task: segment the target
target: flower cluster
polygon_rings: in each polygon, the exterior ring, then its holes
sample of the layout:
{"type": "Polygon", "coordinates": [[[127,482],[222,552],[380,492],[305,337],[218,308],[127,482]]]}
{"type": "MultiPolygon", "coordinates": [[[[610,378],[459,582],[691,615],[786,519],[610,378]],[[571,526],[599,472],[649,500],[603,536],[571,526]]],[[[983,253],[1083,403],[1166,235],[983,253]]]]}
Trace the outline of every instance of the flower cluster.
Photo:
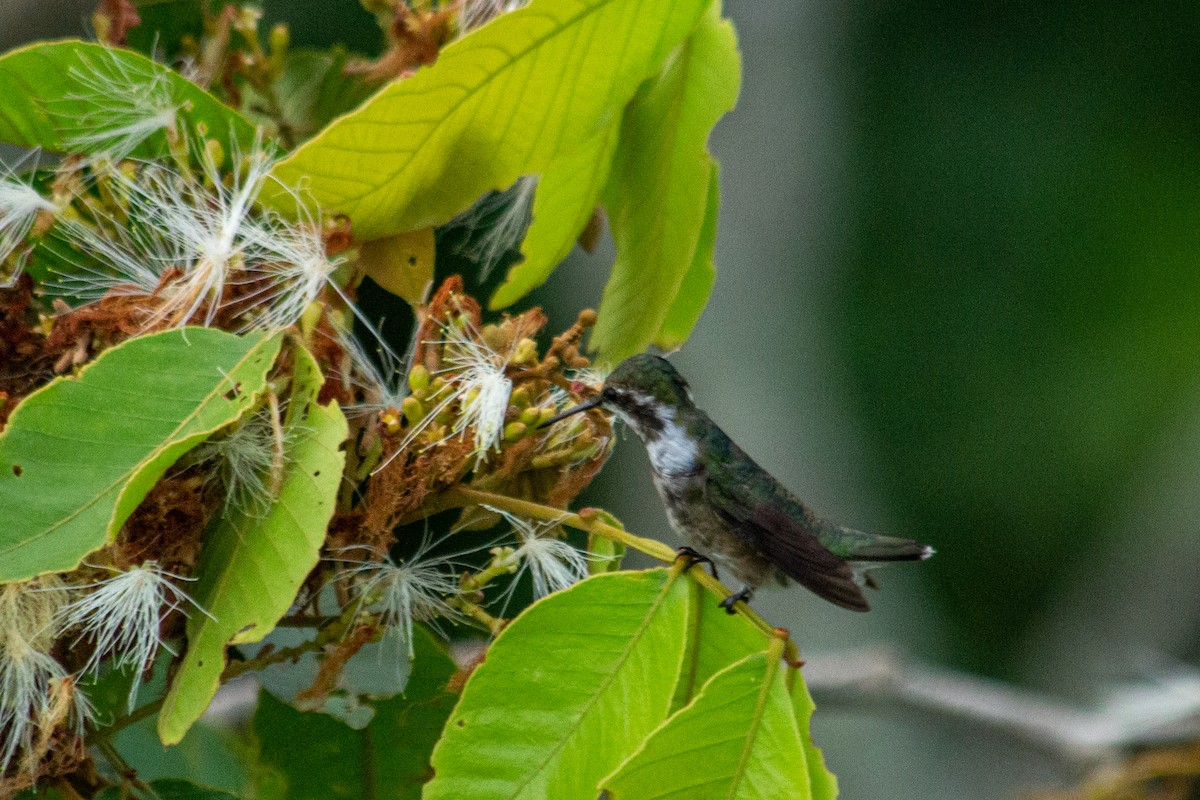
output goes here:
{"type": "MultiPolygon", "coordinates": [[[[260,523],[284,505],[284,480],[305,427],[291,412],[335,400],[349,422],[345,463],[321,560],[297,594],[293,613],[321,628],[343,626],[339,660],[326,654],[326,673],[336,669],[371,637],[393,636],[413,658],[415,630],[449,620],[498,632],[520,588],[538,599],[587,577],[590,556],[570,543],[555,522],[535,522],[499,509],[451,500],[455,489],[488,492],[564,509],[600,469],[614,445],[611,424],[599,413],[572,416],[547,426],[549,419],[594,393],[602,379],[580,350],[596,315],[589,311],[543,348],[538,338],[548,320],[538,308],[485,321],[479,302],[452,276],[415,312],[412,347],[392,349],[355,302],[359,247],[346,220],[325,219],[298,196],[287,214],[262,202],[285,136],[216,137],[189,117],[188,93],[157,63],[140,68],[93,52],[68,69],[78,91],[46,112],[59,121],[65,148],[76,150],[51,169],[32,170],[33,160],[0,171],[0,352],[7,364],[0,378],[0,430],[25,397],[124,340],[170,328],[205,325],[233,333],[288,331],[259,396],[244,413],[171,465],[107,542],[75,569],[0,586],[0,795],[69,770],[84,754],[82,732],[99,725],[86,697],[89,682],[115,669],[130,676],[127,710],[132,713],[146,678],[178,654],[185,617],[205,625],[205,589],[184,591],[189,582],[208,587],[204,549],[218,520],[260,523]],[[452,506],[462,511],[437,537],[410,532],[452,506]],[[462,548],[469,531],[498,527],[484,542],[462,548]],[[306,389],[298,390],[301,357],[308,368],[306,389]],[[335,614],[317,601],[337,597],[335,614]]],[[[522,177],[498,211],[484,202],[463,220],[479,230],[470,254],[484,274],[518,243],[527,225],[537,180],[522,177]]],[[[464,5],[461,25],[472,28],[520,3],[464,5]]],[[[221,74],[200,58],[195,75],[221,74]]]]}

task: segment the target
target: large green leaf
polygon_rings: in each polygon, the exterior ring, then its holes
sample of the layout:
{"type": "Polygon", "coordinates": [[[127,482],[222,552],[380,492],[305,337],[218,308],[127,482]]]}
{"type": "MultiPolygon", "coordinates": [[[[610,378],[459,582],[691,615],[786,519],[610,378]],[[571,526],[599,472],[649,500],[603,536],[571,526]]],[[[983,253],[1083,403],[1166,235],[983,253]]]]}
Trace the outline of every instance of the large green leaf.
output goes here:
{"type": "Polygon", "coordinates": [[[601,574],[532,605],[495,640],[484,663],[475,670],[433,756],[434,778],[426,787],[426,800],[442,798],[594,798],[598,781],[618,764],[666,717],[682,659],[688,606],[688,581],[677,579],[674,571],[660,570],[601,574]]]}
{"type": "MultiPolygon", "coordinates": [[[[305,408],[304,416],[289,421],[291,436],[281,488],[267,511],[227,509],[220,525],[207,536],[198,570],[199,580],[192,597],[211,615],[193,613],[187,625],[188,649],[166,697],[158,724],[159,736],[166,745],[179,741],[215,695],[225,663],[226,644],[257,641],[266,636],[291,605],[303,581],[315,564],[334,508],[345,458],[339,447],[348,434],[346,421],[337,405],[301,404],[311,390],[305,385],[295,389],[290,409],[305,408]]],[[[309,381],[301,376],[311,373],[312,356],[298,349],[296,379],[309,381]]]]}
{"type": "Polygon", "coordinates": [[[24,579],[45,572],[73,569],[86,554],[108,542],[165,471],[179,457],[255,404],[280,346],[278,337],[258,333],[240,337],[213,329],[189,328],[133,338],[107,351],[75,377],[59,378],[26,398],[12,414],[0,442],[0,582],[24,579]]]}
{"type": "Polygon", "coordinates": [[[607,180],[621,125],[618,118],[577,151],[554,162],[540,178],[532,207],[532,221],[521,247],[524,260],[510,269],[504,283],[497,289],[490,302],[492,309],[508,306],[544,282],[560,262],[568,255],[596,207],[601,189],[607,180]]]}
{"type": "Polygon", "coordinates": [[[707,149],[708,134],[719,118],[735,105],[740,81],[740,61],[733,27],[719,16],[719,7],[714,3],[691,37],[673,55],[663,72],[643,88],[625,113],[618,145],[604,198],[617,248],[617,259],[602,299],[599,317],[591,342],[605,361],[613,363],[642,350],[658,336],[687,274],[692,270],[706,221],[714,162],[707,149]]]}
{"type": "Polygon", "coordinates": [[[718,164],[714,161],[708,187],[708,197],[704,220],[691,267],[684,275],[678,292],[653,343],[658,347],[666,351],[676,350],[687,340],[705,308],[716,278],[714,256],[720,199],[718,164]]]}
{"type": "Polygon", "coordinates": [[[811,734],[810,724],[815,705],[804,681],[798,671],[789,676],[794,680],[791,692],[795,716],[800,732],[808,765],[808,771],[812,800],[836,800],[838,793],[837,779],[826,767],[823,752],[814,745],[811,734]]]}
{"type": "Polygon", "coordinates": [[[761,798],[783,798],[805,800],[812,798],[805,747],[797,722],[778,653],[762,652],[747,657],[713,676],[695,700],[656,730],[639,751],[620,766],[603,784],[612,800],[757,800],[761,798]]]}
{"type": "Polygon", "coordinates": [[[766,644],[764,634],[753,626],[746,617],[738,614],[730,615],[720,608],[716,599],[698,584],[693,582],[690,590],[688,627],[684,658],[672,705],[673,711],[690,702],[701,688],[713,675],[749,655],[762,651],[766,644]]]}
{"type": "Polygon", "coordinates": [[[358,238],[368,239],[442,223],[471,204],[486,191],[508,187],[520,176],[541,173],[560,158],[574,152],[612,123],[643,81],[660,69],[666,56],[692,31],[708,0],[649,3],[638,0],[534,0],[526,8],[504,15],[444,49],[435,64],[384,88],[357,111],[339,119],[277,166],[274,174],[287,186],[304,180],[316,201],[328,211],[349,215],[358,238]]]}
{"type": "MultiPolygon", "coordinates": [[[[111,120],[116,127],[135,106],[135,98],[157,81],[166,89],[172,104],[180,107],[179,116],[192,126],[203,125],[210,136],[247,148],[254,142],[255,128],[243,117],[177,73],[136,52],[73,40],[33,43],[0,56],[0,97],[5,98],[0,108],[0,141],[55,152],[91,152],[103,148],[103,142],[88,144],[79,138],[95,131],[76,127],[93,128],[111,120]]],[[[160,130],[140,145],[132,154],[151,155],[163,151],[166,135],[160,130]]]]}
{"type": "Polygon", "coordinates": [[[429,777],[429,756],[458,697],[445,688],[456,669],[454,664],[424,631],[414,637],[416,657],[410,682],[403,696],[374,702],[375,713],[366,729],[356,730],[329,715],[299,711],[262,691],[252,727],[259,744],[259,763],[262,767],[257,796],[265,800],[324,800],[328,798],[376,798],[380,800],[418,800],[422,786],[429,777]]]}

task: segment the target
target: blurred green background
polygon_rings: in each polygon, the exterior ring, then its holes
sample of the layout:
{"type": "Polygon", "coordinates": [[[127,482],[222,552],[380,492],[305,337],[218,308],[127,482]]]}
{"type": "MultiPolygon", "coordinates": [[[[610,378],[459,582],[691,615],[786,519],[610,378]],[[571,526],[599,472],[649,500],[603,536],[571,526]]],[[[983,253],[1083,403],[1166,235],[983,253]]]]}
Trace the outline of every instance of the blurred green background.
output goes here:
{"type": "MultiPolygon", "coordinates": [[[[723,181],[716,292],[693,338],[675,359],[703,405],[740,444],[820,512],[856,527],[919,538],[938,548],[935,560],[884,570],[871,615],[845,613],[799,590],[762,592],[755,605],[767,618],[789,627],[814,665],[827,653],[883,644],[926,661],[991,676],[1087,704],[1114,683],[1200,658],[1200,540],[1194,527],[1200,511],[1200,133],[1200,5],[1056,3],[762,3],[728,0],[746,61],[742,100],[712,138],[723,181]]],[[[820,708],[813,729],[848,798],[998,798],[1073,781],[1079,776],[1049,756],[1005,737],[893,710],[820,708]]],[[[583,503],[605,505],[637,533],[670,538],[640,443],[628,435],[583,503]]],[[[277,1],[267,11],[292,21],[295,42],[367,47],[377,36],[356,2],[277,1]]],[[[534,297],[564,326],[580,307],[597,305],[613,254],[604,248],[590,256],[577,253],[534,297]]],[[[0,35],[6,48],[34,37],[82,33],[90,2],[8,0],[0,10],[0,35]]]]}

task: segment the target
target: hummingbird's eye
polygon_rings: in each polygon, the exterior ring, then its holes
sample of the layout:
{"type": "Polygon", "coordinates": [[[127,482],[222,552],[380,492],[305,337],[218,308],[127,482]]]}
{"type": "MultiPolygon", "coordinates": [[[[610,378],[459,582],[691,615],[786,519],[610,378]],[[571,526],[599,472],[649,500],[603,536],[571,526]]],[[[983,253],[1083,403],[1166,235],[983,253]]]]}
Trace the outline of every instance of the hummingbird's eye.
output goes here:
{"type": "Polygon", "coordinates": [[[617,397],[617,393],[613,388],[605,387],[600,393],[601,401],[614,401],[617,397]]]}

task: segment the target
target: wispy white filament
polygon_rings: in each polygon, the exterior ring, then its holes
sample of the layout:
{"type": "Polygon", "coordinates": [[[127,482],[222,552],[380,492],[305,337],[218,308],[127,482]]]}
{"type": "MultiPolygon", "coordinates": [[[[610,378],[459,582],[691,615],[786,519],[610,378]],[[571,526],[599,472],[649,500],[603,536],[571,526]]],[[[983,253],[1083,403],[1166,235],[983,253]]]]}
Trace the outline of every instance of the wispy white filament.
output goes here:
{"type": "Polygon", "coordinates": [[[281,466],[280,461],[288,451],[289,439],[294,438],[293,432],[278,428],[271,407],[265,405],[232,431],[208,439],[189,454],[189,462],[208,465],[213,471],[213,475],[225,489],[225,508],[249,515],[261,515],[269,508],[274,498],[271,482],[273,473],[277,474],[281,466]]]}
{"type": "Polygon", "coordinates": [[[124,571],[115,570],[112,578],[75,588],[90,590],[85,596],[64,606],[57,615],[63,630],[78,630],[77,642],[91,640],[94,650],[82,670],[95,673],[105,659],[112,658],[114,666],[134,669],[135,677],[129,699],[129,709],[133,708],[143,672],[152,665],[160,647],[174,654],[174,650],[161,639],[161,624],[170,612],[179,610],[187,614],[185,603],[212,617],[171,581],[189,579],[162,570],[155,561],[147,561],[141,565],[124,571]]]}
{"type": "Polygon", "coordinates": [[[90,710],[63,667],[48,652],[58,632],[56,613],[65,599],[61,582],[51,576],[31,581],[0,586],[0,774],[7,770],[19,753],[24,753],[27,768],[35,774],[41,752],[36,745],[45,741],[53,730],[64,723],[72,723],[79,729],[90,710]]]}
{"type": "Polygon", "coordinates": [[[535,598],[540,598],[574,585],[588,576],[588,555],[573,546],[565,540],[548,534],[558,523],[552,522],[537,523],[504,510],[484,505],[490,510],[501,515],[512,527],[521,544],[513,553],[520,563],[514,585],[527,573],[531,580],[535,598]]]}
{"type": "Polygon", "coordinates": [[[350,566],[339,574],[337,578],[351,581],[355,595],[363,607],[378,611],[383,623],[397,633],[407,645],[410,659],[414,657],[413,632],[414,622],[430,622],[438,618],[456,618],[460,613],[447,601],[462,592],[456,570],[460,565],[457,561],[464,553],[434,556],[429,554],[434,544],[427,538],[411,557],[399,564],[388,558],[377,561],[355,561],[343,559],[350,566]]]}
{"type": "Polygon", "coordinates": [[[201,175],[186,175],[159,164],[140,164],[137,169],[111,168],[104,175],[110,194],[128,203],[121,220],[92,209],[93,220],[66,219],[56,232],[74,252],[58,253],[72,268],[58,276],[51,287],[54,291],[89,302],[108,294],[153,295],[155,299],[145,326],[199,324],[212,325],[219,312],[227,308],[239,318],[240,330],[286,328],[297,321],[326,285],[338,290],[331,277],[340,260],[327,258],[319,219],[301,210],[301,221],[293,222],[272,211],[257,210],[254,202],[268,179],[274,160],[258,141],[247,155],[232,154],[229,174],[224,176],[211,151],[200,152],[201,175]]]}
{"type": "Polygon", "coordinates": [[[506,414],[512,390],[512,383],[505,373],[507,358],[495,352],[478,338],[478,334],[469,324],[459,327],[451,325],[447,330],[447,337],[444,341],[443,360],[449,366],[446,371],[455,373],[454,378],[461,400],[458,416],[453,427],[453,433],[462,436],[469,429],[473,431],[475,454],[479,460],[486,461],[489,451],[499,452],[502,441],[506,414]]]}
{"type": "Polygon", "coordinates": [[[178,113],[184,106],[175,96],[166,73],[128,57],[115,54],[93,57],[81,52],[78,57],[80,63],[69,68],[67,73],[81,89],[69,95],[56,110],[65,134],[66,145],[73,151],[94,154],[103,154],[114,160],[124,159],[157,132],[175,129],[178,113]]]}
{"type": "Polygon", "coordinates": [[[526,0],[464,0],[459,16],[459,29],[465,34],[489,22],[496,17],[522,7],[526,4],[526,0]]]}
{"type": "Polygon", "coordinates": [[[339,342],[348,355],[350,364],[349,380],[364,393],[364,402],[342,407],[348,416],[359,416],[391,409],[400,409],[408,391],[406,379],[410,358],[401,357],[387,345],[378,331],[368,325],[368,330],[373,340],[374,355],[368,350],[368,346],[348,331],[339,338],[339,342]]]}
{"type": "Polygon", "coordinates": [[[372,474],[379,472],[418,438],[444,410],[457,403],[458,411],[450,435],[465,436],[471,431],[477,462],[486,462],[489,452],[498,452],[502,443],[506,415],[513,384],[504,371],[509,358],[494,351],[480,339],[479,333],[469,321],[458,320],[444,327],[445,339],[426,343],[443,345],[442,360],[447,366],[438,372],[448,380],[445,386],[433,399],[437,401],[420,422],[412,427],[393,455],[380,464],[372,474]]]}
{"type": "Polygon", "coordinates": [[[488,194],[455,220],[456,224],[472,229],[483,229],[482,233],[470,235],[465,244],[458,247],[456,252],[473,260],[478,265],[480,280],[486,280],[505,254],[519,247],[530,224],[532,204],[538,183],[537,176],[525,176],[518,179],[506,192],[488,194]]]}
{"type": "Polygon", "coordinates": [[[27,250],[23,246],[39,213],[56,211],[55,205],[40,194],[32,185],[32,169],[26,178],[19,177],[19,169],[33,156],[29,156],[11,167],[0,163],[0,287],[11,287],[20,273],[27,250]],[[3,263],[16,254],[12,270],[3,270],[3,263]]]}

